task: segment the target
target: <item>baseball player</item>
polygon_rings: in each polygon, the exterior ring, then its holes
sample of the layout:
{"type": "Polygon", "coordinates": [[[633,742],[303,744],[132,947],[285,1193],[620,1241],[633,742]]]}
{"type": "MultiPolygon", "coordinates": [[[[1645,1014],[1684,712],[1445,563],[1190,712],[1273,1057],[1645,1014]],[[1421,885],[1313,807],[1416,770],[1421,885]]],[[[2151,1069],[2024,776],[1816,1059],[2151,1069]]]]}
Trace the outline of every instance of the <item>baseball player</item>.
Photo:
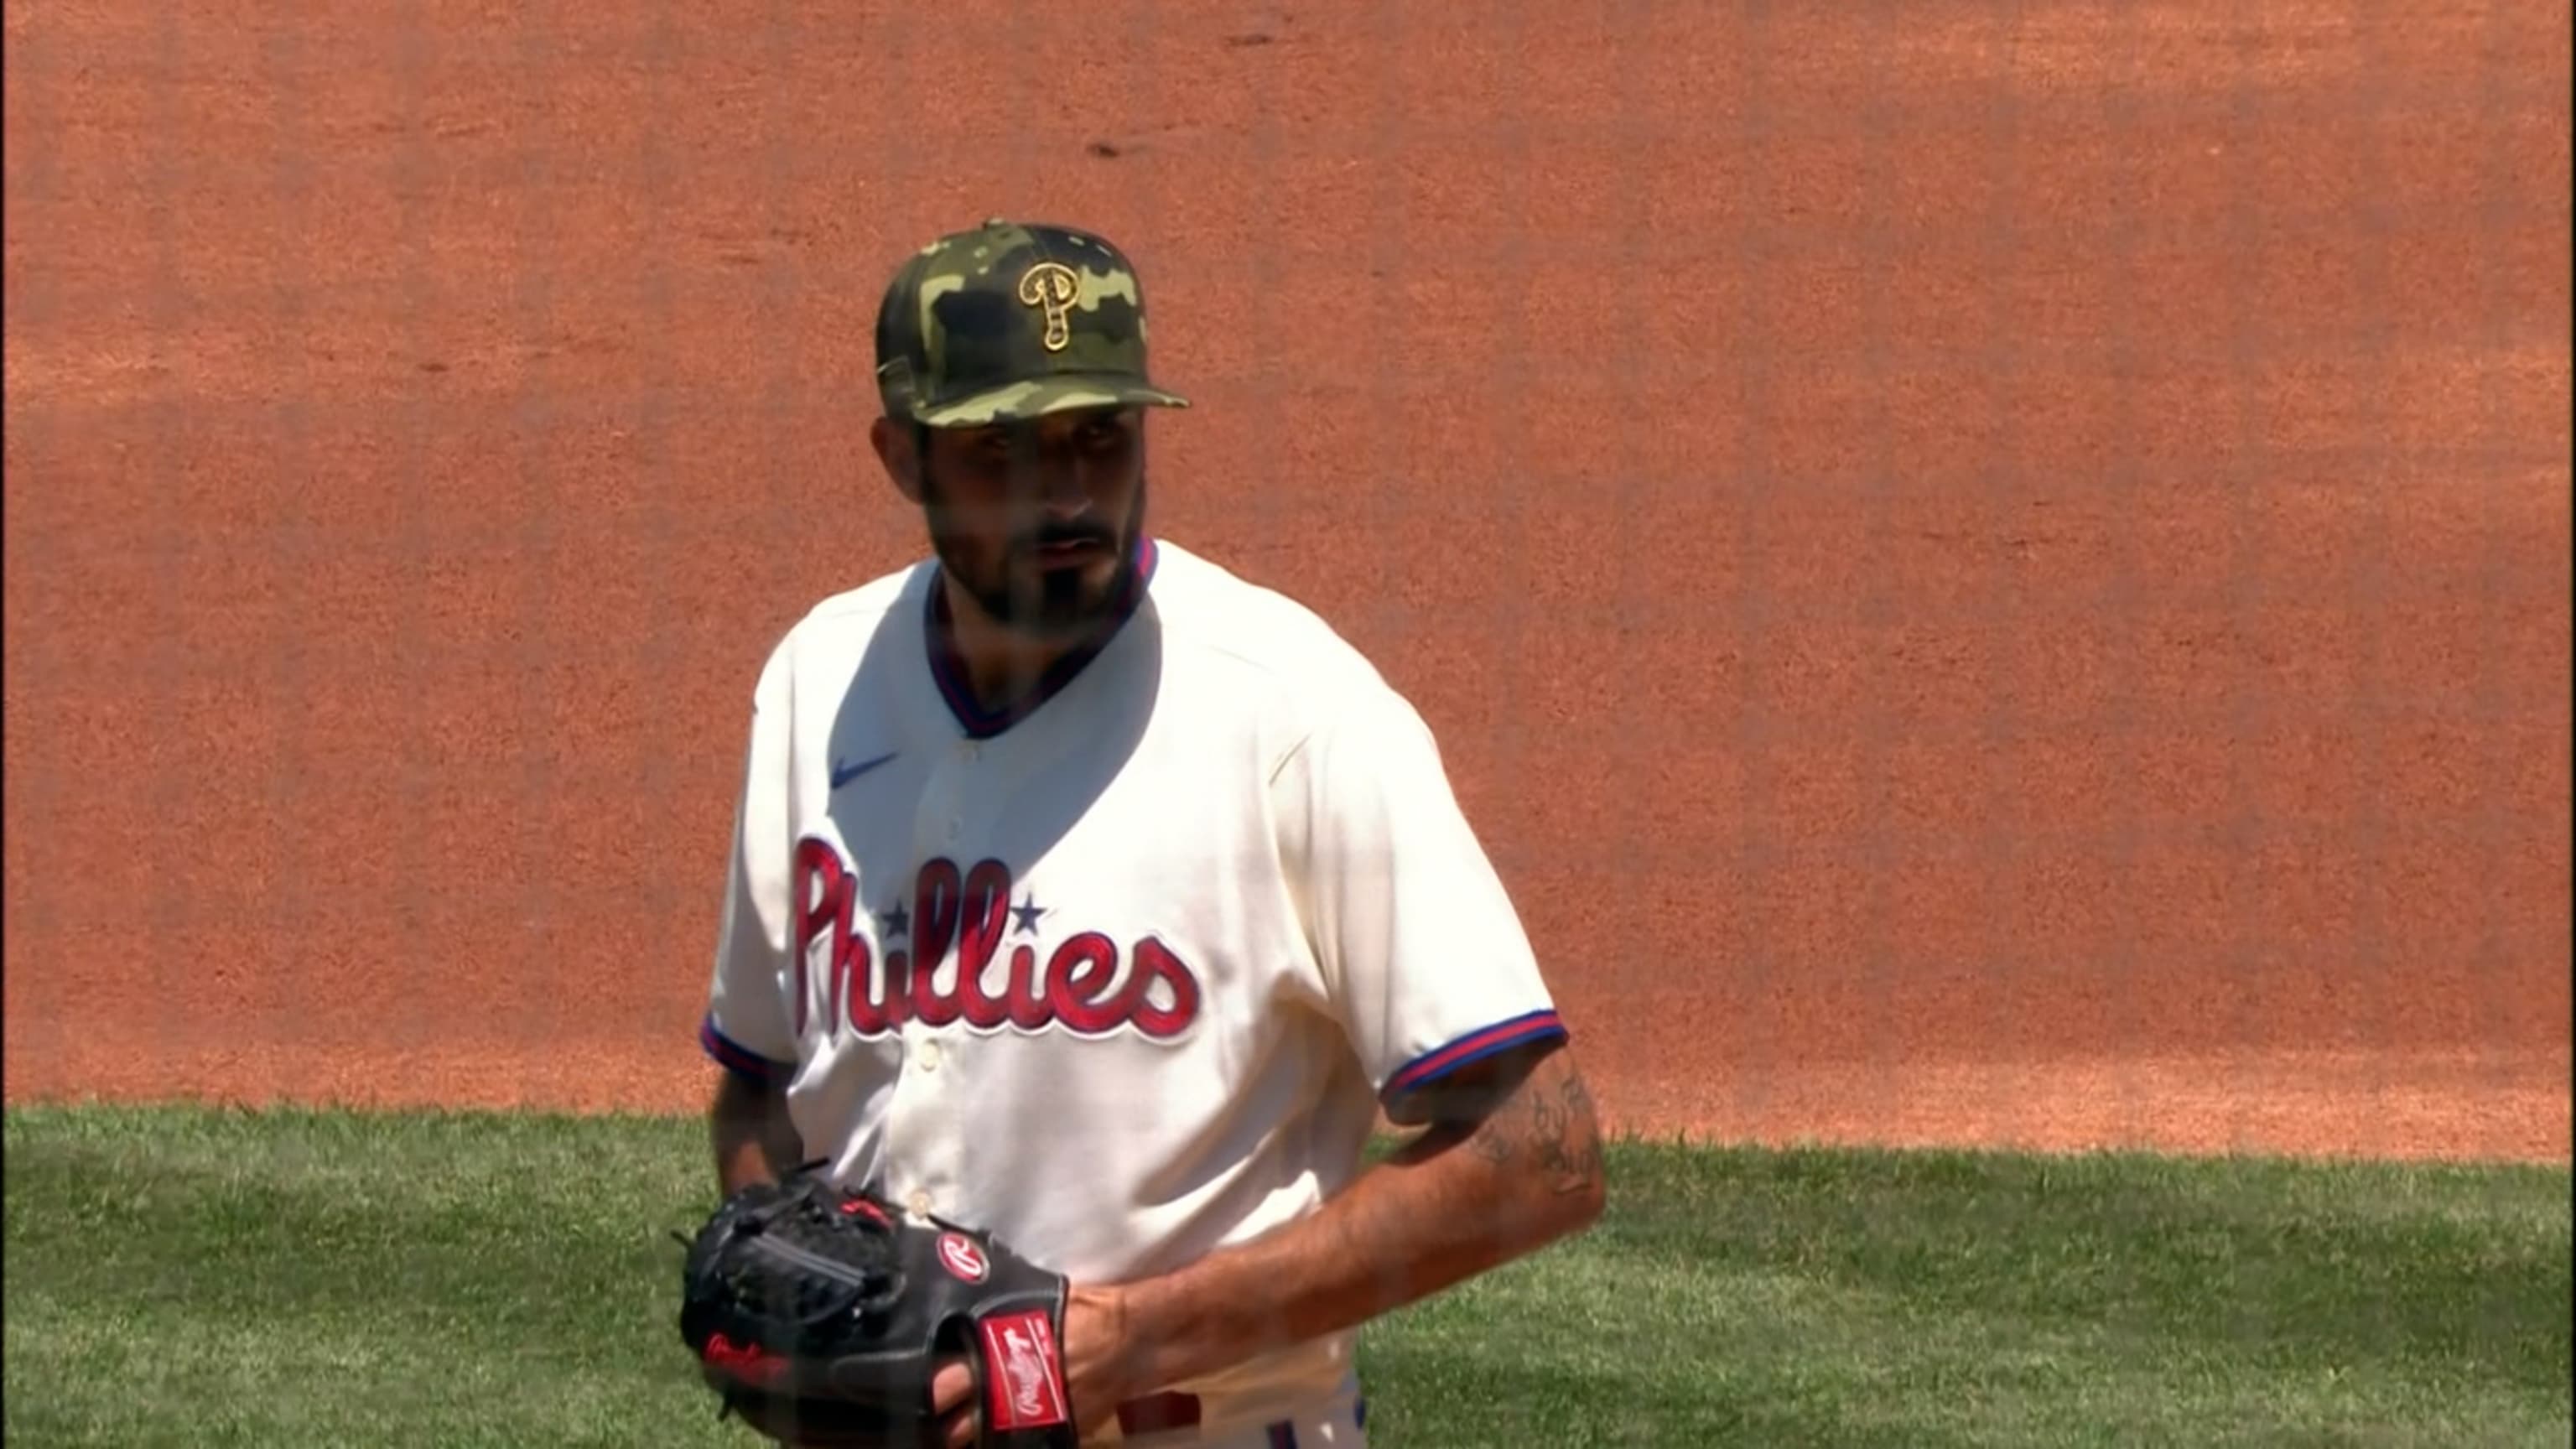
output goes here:
{"type": "MultiPolygon", "coordinates": [[[[719,1184],[728,1193],[811,1159],[926,1216],[977,1225],[1073,1280],[1062,1340],[1067,1393],[1085,1443],[1341,1446],[1366,1443],[1353,1337],[1364,1322],[1589,1227],[1605,1194],[1592,1107],[1531,943],[1457,802],[1425,721],[1362,655],[1307,609],[1147,530],[1146,417],[1188,402],[1148,380],[1145,304],[1135,267],[1099,235],[995,220],[934,242],[899,267],[878,313],[876,457],[928,526],[929,558],[820,602],[778,641],[758,676],[701,1046],[722,1068],[711,1111],[719,1184]],[[1363,1169],[1379,1112],[1412,1137],[1389,1161],[1363,1169]]],[[[940,1369],[936,1397],[955,1444],[973,1443],[977,1405],[963,1364],[940,1369]]]]}

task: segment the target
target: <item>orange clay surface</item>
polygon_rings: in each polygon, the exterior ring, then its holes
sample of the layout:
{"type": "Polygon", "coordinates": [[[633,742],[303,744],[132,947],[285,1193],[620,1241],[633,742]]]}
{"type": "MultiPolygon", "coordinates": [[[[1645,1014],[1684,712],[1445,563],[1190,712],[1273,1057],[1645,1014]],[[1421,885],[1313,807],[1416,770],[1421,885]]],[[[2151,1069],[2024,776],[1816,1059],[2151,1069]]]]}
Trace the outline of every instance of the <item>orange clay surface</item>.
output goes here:
{"type": "Polygon", "coordinates": [[[885,274],[912,245],[995,212],[1081,222],[1120,238],[1145,267],[1161,368],[1200,404],[1154,431],[1157,530],[1311,603],[1377,659],[1439,729],[1459,791],[1523,904],[1612,1124],[1662,1136],[2557,1158],[2570,1155],[2569,14],[2553,3],[1262,4],[1089,3],[232,6],[7,0],[6,1076],[11,1101],[78,1095],[687,1109],[710,1082],[694,1042],[751,677],[776,634],[816,599],[914,557],[919,534],[866,453],[870,317],[885,274]]]}

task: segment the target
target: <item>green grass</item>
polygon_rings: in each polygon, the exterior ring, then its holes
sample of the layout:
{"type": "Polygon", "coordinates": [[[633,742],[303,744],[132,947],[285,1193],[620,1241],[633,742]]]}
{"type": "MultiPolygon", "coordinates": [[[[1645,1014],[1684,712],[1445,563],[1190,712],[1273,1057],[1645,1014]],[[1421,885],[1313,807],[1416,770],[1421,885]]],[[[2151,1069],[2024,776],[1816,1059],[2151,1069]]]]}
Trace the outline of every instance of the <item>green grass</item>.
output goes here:
{"type": "MultiPolygon", "coordinates": [[[[1627,1144],[1612,1153],[1613,1208],[1596,1232],[1372,1326],[1361,1350],[1376,1445],[2563,1445],[2570,1439],[2570,1176],[2565,1168],[2458,1168],[1809,1151],[1705,1151],[1627,1144]]],[[[6,1117],[5,1432],[11,1445],[754,1445],[737,1426],[718,1427],[671,1328],[679,1247],[669,1239],[710,1205],[700,1126],[687,1120],[41,1108],[6,1117]]]]}

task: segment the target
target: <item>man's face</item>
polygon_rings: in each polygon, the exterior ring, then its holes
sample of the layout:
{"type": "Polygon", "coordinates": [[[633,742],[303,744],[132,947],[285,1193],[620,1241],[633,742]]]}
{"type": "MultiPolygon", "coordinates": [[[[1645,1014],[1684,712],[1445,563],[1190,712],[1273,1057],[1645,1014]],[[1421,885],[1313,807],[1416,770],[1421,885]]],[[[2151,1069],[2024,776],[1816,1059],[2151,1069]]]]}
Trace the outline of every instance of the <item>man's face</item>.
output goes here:
{"type": "Polygon", "coordinates": [[[1103,408],[1065,412],[1029,422],[926,431],[918,483],[933,548],[941,563],[992,619],[1033,638],[1075,637],[1104,621],[1113,608],[1144,525],[1143,424],[1139,408],[1103,408]]]}

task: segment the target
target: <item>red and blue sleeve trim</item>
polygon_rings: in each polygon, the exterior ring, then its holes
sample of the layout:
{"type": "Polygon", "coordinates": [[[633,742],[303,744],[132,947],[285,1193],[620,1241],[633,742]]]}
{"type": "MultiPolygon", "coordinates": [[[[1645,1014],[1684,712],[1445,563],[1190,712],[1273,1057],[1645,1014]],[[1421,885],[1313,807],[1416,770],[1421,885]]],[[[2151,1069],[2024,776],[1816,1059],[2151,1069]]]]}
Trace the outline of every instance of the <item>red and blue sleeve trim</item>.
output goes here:
{"type": "Polygon", "coordinates": [[[711,1013],[700,1022],[699,1039],[702,1049],[722,1067],[759,1085],[772,1087],[784,1085],[795,1073],[797,1064],[768,1058],[752,1051],[727,1037],[716,1027],[711,1013]]]}
{"type": "Polygon", "coordinates": [[[1381,1099],[1391,1099],[1474,1062],[1517,1047],[1568,1035],[1557,1010],[1539,1009],[1481,1028],[1414,1057],[1391,1075],[1381,1093],[1381,1099]]]}

